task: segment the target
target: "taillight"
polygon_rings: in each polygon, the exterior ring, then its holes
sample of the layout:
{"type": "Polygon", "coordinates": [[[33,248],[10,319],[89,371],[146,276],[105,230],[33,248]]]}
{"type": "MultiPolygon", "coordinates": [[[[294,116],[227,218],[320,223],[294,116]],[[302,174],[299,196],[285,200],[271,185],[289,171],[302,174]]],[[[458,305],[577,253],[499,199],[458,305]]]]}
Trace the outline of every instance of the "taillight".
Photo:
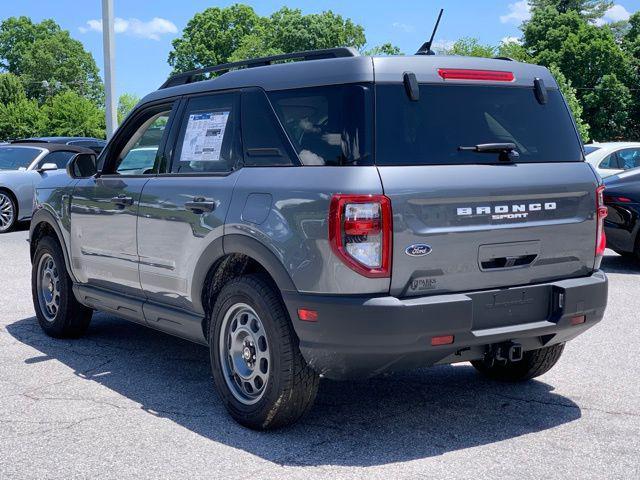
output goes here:
{"type": "Polygon", "coordinates": [[[482,70],[464,69],[439,69],[438,72],[439,76],[445,80],[465,80],[486,81],[507,82],[511,82],[515,81],[515,76],[513,72],[505,71],[482,70]]]}
{"type": "Polygon", "coordinates": [[[608,210],[604,202],[604,195],[605,185],[597,187],[596,194],[597,222],[596,248],[595,252],[596,256],[603,256],[606,248],[606,237],[604,229],[604,220],[607,216],[608,210]]]}
{"type": "Polygon", "coordinates": [[[392,224],[391,204],[389,198],[383,195],[349,195],[337,194],[332,197],[330,209],[329,228],[329,237],[331,246],[335,254],[349,267],[363,276],[374,278],[389,277],[391,261],[392,224]]]}

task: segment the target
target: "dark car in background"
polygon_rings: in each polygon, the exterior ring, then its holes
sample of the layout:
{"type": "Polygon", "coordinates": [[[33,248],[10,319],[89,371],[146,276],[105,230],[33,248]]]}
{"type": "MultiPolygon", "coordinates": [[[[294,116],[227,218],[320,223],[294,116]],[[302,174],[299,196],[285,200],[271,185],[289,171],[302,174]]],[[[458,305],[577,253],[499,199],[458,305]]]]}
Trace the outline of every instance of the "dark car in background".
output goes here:
{"type": "Polygon", "coordinates": [[[70,145],[88,148],[98,154],[102,151],[106,144],[106,140],[90,137],[33,137],[25,139],[13,140],[11,144],[22,143],[49,143],[70,145]]]}
{"type": "Polygon", "coordinates": [[[639,237],[640,225],[639,219],[640,213],[640,170],[632,170],[603,179],[606,186],[604,200],[608,210],[608,215],[605,221],[605,231],[607,238],[607,245],[617,253],[640,261],[640,241],[639,237]]]}

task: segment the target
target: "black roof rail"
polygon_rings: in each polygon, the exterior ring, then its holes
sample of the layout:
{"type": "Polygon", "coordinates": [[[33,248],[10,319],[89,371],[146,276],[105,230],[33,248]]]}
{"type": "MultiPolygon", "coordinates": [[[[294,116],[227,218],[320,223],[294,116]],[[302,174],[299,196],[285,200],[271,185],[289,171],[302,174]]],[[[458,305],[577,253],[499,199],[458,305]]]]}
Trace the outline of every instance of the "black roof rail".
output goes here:
{"type": "Polygon", "coordinates": [[[504,56],[497,56],[492,58],[496,60],[511,61],[515,61],[512,58],[504,56]]]}
{"type": "Polygon", "coordinates": [[[271,65],[275,62],[290,60],[300,60],[305,61],[334,58],[354,57],[359,55],[358,51],[351,47],[341,47],[337,48],[324,49],[296,52],[276,55],[223,64],[185,72],[173,75],[166,80],[160,89],[187,84],[195,82],[197,77],[210,73],[226,71],[241,68],[248,68],[271,65]]]}

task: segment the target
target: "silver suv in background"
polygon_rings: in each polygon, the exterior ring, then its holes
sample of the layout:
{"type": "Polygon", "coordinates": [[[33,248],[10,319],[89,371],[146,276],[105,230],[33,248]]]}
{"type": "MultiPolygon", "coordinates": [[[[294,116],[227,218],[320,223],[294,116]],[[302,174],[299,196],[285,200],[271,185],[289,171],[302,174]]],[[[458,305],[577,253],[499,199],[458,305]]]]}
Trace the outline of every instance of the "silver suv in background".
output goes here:
{"type": "Polygon", "coordinates": [[[213,67],[172,77],[159,90],[145,97],[114,135],[97,161],[93,155],[79,154],[67,167],[73,182],[52,180],[39,185],[30,235],[33,272],[32,293],[38,320],[47,335],[70,338],[84,334],[96,309],[208,346],[215,385],[229,413],[250,428],[269,429],[294,423],[312,406],[321,376],[337,380],[360,379],[402,369],[469,361],[485,376],[510,381],[524,381],[545,373],[560,359],[565,343],[601,321],[607,302],[607,277],[598,268],[604,251],[602,186],[593,168],[587,164],[575,125],[554,79],[545,68],[498,59],[422,56],[371,58],[347,48],[282,55],[213,67]],[[219,74],[212,79],[196,81],[207,73],[219,74]]]}

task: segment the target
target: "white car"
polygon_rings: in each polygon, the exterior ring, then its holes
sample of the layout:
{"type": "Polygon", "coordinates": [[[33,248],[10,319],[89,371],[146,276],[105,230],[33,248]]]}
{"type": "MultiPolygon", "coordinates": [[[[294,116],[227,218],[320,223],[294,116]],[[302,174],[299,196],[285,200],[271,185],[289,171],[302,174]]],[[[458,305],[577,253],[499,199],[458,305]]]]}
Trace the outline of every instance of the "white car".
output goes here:
{"type": "Polygon", "coordinates": [[[37,142],[20,142],[0,145],[0,235],[13,229],[17,222],[31,219],[34,188],[46,177],[64,173],[68,161],[79,153],[94,154],[94,151],[84,147],[37,142]]]}
{"type": "Polygon", "coordinates": [[[610,143],[596,143],[585,145],[586,159],[589,163],[595,167],[602,178],[618,174],[634,168],[640,167],[640,143],[626,142],[612,142],[610,143]]]}

